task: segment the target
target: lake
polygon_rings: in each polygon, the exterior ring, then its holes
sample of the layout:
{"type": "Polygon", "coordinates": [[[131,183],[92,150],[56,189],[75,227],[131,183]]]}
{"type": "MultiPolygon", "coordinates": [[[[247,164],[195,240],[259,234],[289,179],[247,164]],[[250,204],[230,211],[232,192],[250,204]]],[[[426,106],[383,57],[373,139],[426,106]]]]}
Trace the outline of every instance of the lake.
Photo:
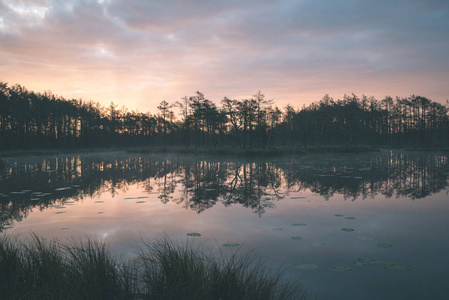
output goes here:
{"type": "Polygon", "coordinates": [[[48,239],[57,238],[64,241],[73,237],[91,237],[107,241],[111,251],[126,258],[135,255],[140,240],[162,235],[202,247],[213,253],[231,254],[237,251],[242,254],[254,249],[265,258],[267,268],[274,270],[280,267],[289,268],[285,276],[291,280],[300,280],[311,296],[325,299],[447,299],[449,274],[449,162],[447,153],[382,152],[366,154],[295,156],[264,160],[224,159],[187,156],[117,153],[105,153],[7,158],[7,168],[0,172],[0,235],[12,235],[19,239],[31,239],[31,232],[48,239]]]}

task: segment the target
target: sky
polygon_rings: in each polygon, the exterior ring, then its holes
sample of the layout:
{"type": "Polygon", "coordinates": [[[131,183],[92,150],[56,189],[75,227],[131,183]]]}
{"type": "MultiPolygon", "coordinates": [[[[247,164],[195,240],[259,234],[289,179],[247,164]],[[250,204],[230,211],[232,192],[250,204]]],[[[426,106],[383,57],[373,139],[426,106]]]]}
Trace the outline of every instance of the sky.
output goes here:
{"type": "Polygon", "coordinates": [[[416,94],[444,104],[449,97],[449,1],[445,0],[251,0],[163,0],[0,0],[0,80],[11,85],[18,83],[33,91],[40,92],[49,90],[68,99],[92,100],[106,106],[112,101],[116,104],[133,110],[154,112],[162,99],[172,103],[200,91],[217,104],[225,97],[233,99],[249,99],[259,90],[280,107],[290,104],[297,108],[319,100],[326,94],[339,100],[346,94],[366,95],[381,99],[387,95],[405,97],[416,94]]]}

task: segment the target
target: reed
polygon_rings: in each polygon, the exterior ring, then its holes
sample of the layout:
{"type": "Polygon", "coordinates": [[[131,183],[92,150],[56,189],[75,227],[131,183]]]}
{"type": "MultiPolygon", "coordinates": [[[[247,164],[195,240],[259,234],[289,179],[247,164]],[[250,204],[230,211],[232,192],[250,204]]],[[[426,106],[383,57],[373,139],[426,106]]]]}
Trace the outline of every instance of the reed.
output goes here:
{"type": "Polygon", "coordinates": [[[0,299],[187,299],[305,299],[305,294],[298,285],[282,280],[283,272],[279,271],[272,273],[263,268],[264,261],[255,253],[239,256],[235,254],[229,257],[222,255],[218,257],[205,253],[201,248],[177,243],[166,237],[160,237],[142,242],[138,257],[126,261],[115,258],[108,249],[106,244],[91,240],[72,240],[64,245],[56,240],[48,241],[33,234],[31,241],[20,242],[7,236],[0,237],[0,299]]]}

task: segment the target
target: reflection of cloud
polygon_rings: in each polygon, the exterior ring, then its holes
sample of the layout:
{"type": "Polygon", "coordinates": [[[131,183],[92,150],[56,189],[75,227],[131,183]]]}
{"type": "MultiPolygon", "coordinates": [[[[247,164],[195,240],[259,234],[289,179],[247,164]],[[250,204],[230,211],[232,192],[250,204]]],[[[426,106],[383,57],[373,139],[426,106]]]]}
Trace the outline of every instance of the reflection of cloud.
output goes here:
{"type": "Polygon", "coordinates": [[[132,107],[137,106],[144,110],[153,109],[162,98],[171,101],[200,90],[213,100],[220,100],[223,96],[246,98],[259,89],[282,105],[288,101],[298,106],[298,100],[305,102],[316,100],[326,93],[338,97],[351,92],[371,94],[381,97],[388,93],[394,95],[422,94],[435,100],[444,100],[449,91],[441,74],[447,75],[449,68],[447,57],[449,41],[446,37],[449,29],[449,3],[445,1],[375,1],[371,0],[355,1],[221,1],[207,2],[194,0],[186,1],[110,1],[106,0],[62,1],[57,0],[27,1],[4,1],[0,1],[0,71],[5,77],[0,79],[12,83],[19,82],[34,90],[52,89],[56,93],[66,90],[93,90],[108,87],[112,94],[93,93],[86,96],[103,101],[111,97],[132,107]],[[35,62],[32,66],[23,62],[35,62]]]}

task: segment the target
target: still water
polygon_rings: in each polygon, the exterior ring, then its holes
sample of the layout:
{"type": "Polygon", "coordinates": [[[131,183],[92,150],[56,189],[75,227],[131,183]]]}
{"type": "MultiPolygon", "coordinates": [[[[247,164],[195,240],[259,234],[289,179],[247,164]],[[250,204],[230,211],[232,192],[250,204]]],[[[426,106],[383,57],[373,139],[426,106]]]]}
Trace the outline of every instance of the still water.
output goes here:
{"type": "Polygon", "coordinates": [[[415,153],[383,151],[378,153],[357,155],[298,156],[256,161],[178,156],[162,156],[110,153],[11,158],[7,159],[8,167],[0,172],[0,235],[13,235],[20,239],[30,239],[31,232],[49,239],[57,238],[63,241],[72,237],[92,237],[107,241],[113,252],[124,257],[134,256],[139,240],[164,234],[178,241],[187,241],[216,253],[244,252],[255,249],[265,258],[267,267],[274,270],[281,266],[290,268],[286,276],[292,280],[299,280],[311,295],[323,299],[447,299],[449,292],[449,203],[448,191],[449,163],[447,153],[415,153]],[[187,236],[195,232],[202,236],[187,236]]]}

